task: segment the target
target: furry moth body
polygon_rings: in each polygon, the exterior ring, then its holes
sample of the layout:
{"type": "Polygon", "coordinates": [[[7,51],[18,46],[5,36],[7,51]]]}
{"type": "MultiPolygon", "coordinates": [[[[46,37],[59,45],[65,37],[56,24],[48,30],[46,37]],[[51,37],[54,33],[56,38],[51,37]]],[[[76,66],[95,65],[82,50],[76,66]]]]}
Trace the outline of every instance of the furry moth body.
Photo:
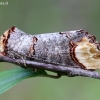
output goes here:
{"type": "Polygon", "coordinates": [[[83,30],[79,30],[62,32],[49,33],[45,34],[33,35],[27,34],[24,32],[13,26],[13,27],[8,30],[1,36],[0,41],[0,54],[8,56],[14,59],[16,59],[22,57],[25,59],[42,62],[49,63],[57,65],[62,65],[68,67],[77,67],[75,66],[85,69],[99,69],[100,67],[100,43],[96,41],[95,37],[94,36],[89,34],[83,30]]]}

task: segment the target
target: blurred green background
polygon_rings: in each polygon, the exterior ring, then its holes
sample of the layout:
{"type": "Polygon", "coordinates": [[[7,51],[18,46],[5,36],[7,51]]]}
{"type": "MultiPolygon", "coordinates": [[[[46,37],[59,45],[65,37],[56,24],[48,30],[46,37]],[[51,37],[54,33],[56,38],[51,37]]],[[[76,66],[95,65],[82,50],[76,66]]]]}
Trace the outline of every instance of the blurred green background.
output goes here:
{"type": "MultiPolygon", "coordinates": [[[[72,30],[83,29],[96,36],[98,41],[99,40],[100,40],[100,12],[100,0],[29,0],[25,1],[13,0],[6,0],[8,3],[8,5],[0,5],[0,34],[1,34],[7,29],[14,25],[27,33],[34,34],[46,33],[60,31],[65,31],[72,30]]],[[[89,78],[79,77],[70,78],[65,76],[58,79],[53,79],[40,77],[27,79],[23,81],[11,89],[1,95],[0,96],[0,100],[100,100],[100,80],[93,79],[89,78]]],[[[0,63],[0,71],[2,71],[14,68],[20,66],[16,66],[12,64],[4,63],[0,63]]],[[[1,2],[5,2],[4,0],[0,1],[1,2]]]]}

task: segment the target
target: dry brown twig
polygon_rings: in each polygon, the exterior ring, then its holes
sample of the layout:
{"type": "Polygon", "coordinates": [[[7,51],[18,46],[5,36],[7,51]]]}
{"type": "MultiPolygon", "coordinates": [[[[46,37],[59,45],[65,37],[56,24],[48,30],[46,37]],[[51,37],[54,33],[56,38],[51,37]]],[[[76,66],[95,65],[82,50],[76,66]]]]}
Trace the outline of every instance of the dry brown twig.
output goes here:
{"type": "Polygon", "coordinates": [[[82,76],[100,79],[100,75],[98,72],[94,71],[92,71],[100,68],[100,43],[96,41],[95,37],[94,36],[89,34],[83,30],[79,30],[62,32],[57,32],[44,34],[34,35],[27,34],[24,32],[13,26],[13,27],[8,30],[1,36],[0,41],[0,62],[6,62],[13,63],[19,65],[24,68],[31,68],[32,70],[37,69],[37,70],[42,69],[50,71],[57,73],[57,76],[48,75],[53,78],[58,78],[63,75],[66,75],[71,77],[74,76],[82,76]]]}

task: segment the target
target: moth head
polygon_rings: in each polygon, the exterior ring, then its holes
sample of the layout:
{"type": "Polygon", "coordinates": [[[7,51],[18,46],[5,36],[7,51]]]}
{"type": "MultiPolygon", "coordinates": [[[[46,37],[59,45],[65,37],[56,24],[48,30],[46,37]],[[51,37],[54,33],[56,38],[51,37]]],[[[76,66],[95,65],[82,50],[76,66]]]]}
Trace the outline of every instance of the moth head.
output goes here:
{"type": "Polygon", "coordinates": [[[11,28],[4,32],[2,36],[0,38],[0,53],[4,54],[7,47],[6,47],[8,42],[9,36],[10,38],[10,33],[12,33],[14,31],[15,27],[16,26],[12,26],[11,28]]]}
{"type": "Polygon", "coordinates": [[[0,54],[6,55],[5,54],[5,52],[8,39],[9,35],[9,30],[7,30],[7,32],[6,30],[0,38],[0,54]]]}

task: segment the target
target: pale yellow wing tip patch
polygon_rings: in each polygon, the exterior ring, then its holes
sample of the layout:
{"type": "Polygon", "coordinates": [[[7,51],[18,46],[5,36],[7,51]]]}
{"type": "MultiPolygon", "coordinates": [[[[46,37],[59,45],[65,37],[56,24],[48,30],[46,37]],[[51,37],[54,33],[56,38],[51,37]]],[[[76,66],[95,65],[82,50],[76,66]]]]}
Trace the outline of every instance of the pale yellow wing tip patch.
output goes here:
{"type": "Polygon", "coordinates": [[[77,47],[75,49],[75,57],[77,58],[78,62],[82,64],[84,66],[85,66],[86,69],[100,69],[100,51],[98,50],[96,45],[94,44],[96,43],[90,43],[89,40],[90,39],[84,38],[79,42],[77,42],[77,47]]]}

